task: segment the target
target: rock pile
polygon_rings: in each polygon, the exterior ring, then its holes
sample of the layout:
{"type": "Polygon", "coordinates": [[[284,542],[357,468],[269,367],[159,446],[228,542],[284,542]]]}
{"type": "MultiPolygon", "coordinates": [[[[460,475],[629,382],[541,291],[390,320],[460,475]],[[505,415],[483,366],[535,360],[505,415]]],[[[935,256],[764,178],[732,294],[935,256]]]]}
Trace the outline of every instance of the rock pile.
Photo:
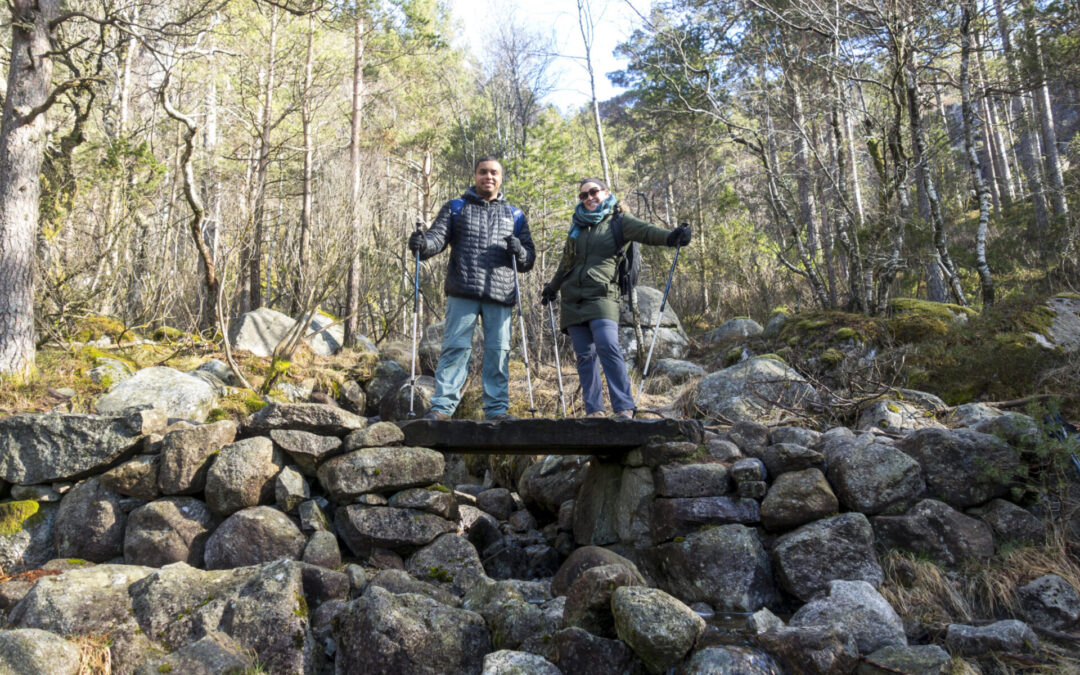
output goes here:
{"type": "MultiPolygon", "coordinates": [[[[918,662],[925,673],[947,670],[951,656],[936,645],[917,644],[881,591],[885,576],[878,555],[886,549],[908,551],[949,566],[994,555],[995,546],[1042,536],[1036,516],[1005,500],[1020,465],[1018,445],[982,431],[993,419],[973,418],[975,427],[918,429],[901,438],[840,428],[822,432],[741,421],[719,435],[690,424],[683,439],[648,442],[618,457],[547,456],[531,464],[512,485],[481,484],[431,448],[404,446],[402,429],[327,405],[274,403],[239,424],[171,422],[153,409],[112,416],[38,415],[0,419],[0,477],[10,500],[0,504],[0,563],[9,580],[0,585],[0,671],[78,672],[79,656],[68,639],[107,635],[114,673],[223,672],[257,665],[272,673],[570,673],[853,672],[860,663],[888,673],[918,662]],[[736,642],[710,618],[740,613],[749,617],[736,642]]],[[[1039,643],[1032,628],[1067,631],[1080,620],[1080,597],[1064,579],[1049,574],[1017,589],[1024,618],[981,627],[949,625],[944,644],[954,653],[976,655],[990,648],[1022,653],[1039,643]]]]}

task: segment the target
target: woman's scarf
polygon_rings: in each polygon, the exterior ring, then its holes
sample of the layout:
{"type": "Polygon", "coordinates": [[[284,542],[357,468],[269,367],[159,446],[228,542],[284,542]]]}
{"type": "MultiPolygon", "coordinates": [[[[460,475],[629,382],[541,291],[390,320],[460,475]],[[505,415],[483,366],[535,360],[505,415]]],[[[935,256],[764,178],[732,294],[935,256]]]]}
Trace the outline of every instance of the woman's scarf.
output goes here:
{"type": "Polygon", "coordinates": [[[617,199],[614,194],[610,194],[607,198],[599,204],[596,210],[592,211],[587,210],[584,206],[584,202],[579,202],[574,212],[572,222],[572,226],[569,234],[570,238],[576,238],[580,229],[594,226],[600,222],[613,211],[617,203],[617,199]]]}

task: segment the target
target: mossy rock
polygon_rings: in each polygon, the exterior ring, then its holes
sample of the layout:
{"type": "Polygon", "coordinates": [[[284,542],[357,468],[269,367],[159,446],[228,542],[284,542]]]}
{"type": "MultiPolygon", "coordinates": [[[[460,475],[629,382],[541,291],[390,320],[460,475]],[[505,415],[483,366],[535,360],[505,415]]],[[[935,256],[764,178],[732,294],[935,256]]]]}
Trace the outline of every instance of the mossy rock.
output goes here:
{"type": "Polygon", "coordinates": [[[175,342],[183,340],[186,338],[196,340],[193,336],[179,329],[165,325],[157,328],[152,332],[151,337],[153,340],[161,342],[175,342]]]}
{"type": "Polygon", "coordinates": [[[855,329],[848,327],[844,327],[837,329],[833,336],[837,340],[848,340],[860,342],[864,341],[864,337],[855,329]]]}
{"type": "Polygon", "coordinates": [[[819,358],[824,365],[831,367],[837,366],[843,362],[845,358],[844,354],[838,350],[829,348],[822,353],[819,358]]]}
{"type": "Polygon", "coordinates": [[[738,363],[743,360],[744,348],[742,345],[737,345],[730,348],[726,353],[724,359],[725,368],[738,363]]]}
{"type": "Polygon", "coordinates": [[[137,337],[119,320],[111,317],[101,316],[86,316],[76,320],[71,332],[72,339],[79,342],[89,342],[97,340],[103,337],[108,337],[114,341],[118,341],[121,336],[132,338],[137,337]]]}
{"type": "Polygon", "coordinates": [[[0,503],[0,536],[11,536],[23,531],[29,525],[33,525],[40,510],[39,502],[32,500],[20,500],[0,503]]]}

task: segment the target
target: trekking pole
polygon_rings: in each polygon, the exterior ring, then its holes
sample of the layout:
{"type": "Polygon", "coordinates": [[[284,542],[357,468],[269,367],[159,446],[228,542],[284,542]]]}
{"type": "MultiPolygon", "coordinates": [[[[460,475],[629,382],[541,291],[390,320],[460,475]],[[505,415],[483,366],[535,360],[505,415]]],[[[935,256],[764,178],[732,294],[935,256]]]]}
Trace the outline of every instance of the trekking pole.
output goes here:
{"type": "Polygon", "coordinates": [[[559,392],[560,396],[561,411],[564,418],[567,416],[566,409],[563,385],[561,374],[561,368],[558,351],[558,341],[553,309],[553,302],[548,302],[550,324],[553,336],[553,348],[557,372],[559,392]]]}
{"type": "Polygon", "coordinates": [[[635,408],[642,394],[649,367],[655,346],[658,333],[664,310],[666,306],[666,302],[671,286],[673,276],[680,252],[681,245],[676,245],[675,255],[670,270],[662,300],[651,340],[637,395],[634,400],[635,408]]]}
{"type": "MultiPolygon", "coordinates": [[[[420,251],[417,249],[415,260],[414,293],[412,339],[411,366],[410,389],[410,399],[408,416],[410,419],[415,417],[414,405],[416,376],[417,346],[419,295],[420,257],[420,251]]],[[[422,223],[416,222],[416,232],[422,231],[422,223]]]]}
{"type": "Polygon", "coordinates": [[[522,350],[526,372],[530,408],[529,409],[530,414],[535,418],[536,410],[533,397],[533,391],[531,383],[531,376],[524,321],[522,309],[522,303],[518,280],[518,275],[516,257],[513,253],[510,254],[514,278],[514,286],[519,314],[520,330],[521,334],[522,350]]]}

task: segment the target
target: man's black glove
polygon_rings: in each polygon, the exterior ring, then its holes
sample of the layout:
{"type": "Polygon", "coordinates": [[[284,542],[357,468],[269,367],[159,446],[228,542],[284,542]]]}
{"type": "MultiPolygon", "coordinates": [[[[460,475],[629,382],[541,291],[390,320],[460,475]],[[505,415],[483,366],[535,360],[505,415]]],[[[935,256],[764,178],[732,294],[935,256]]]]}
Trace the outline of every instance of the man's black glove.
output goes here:
{"type": "Polygon", "coordinates": [[[556,300],[558,295],[558,290],[554,289],[549,282],[544,287],[541,294],[541,301],[542,305],[546,305],[556,300]]]}
{"type": "Polygon", "coordinates": [[[670,247],[681,246],[685,246],[690,244],[692,239],[691,226],[686,223],[681,223],[677,228],[671,231],[666,240],[666,245],[670,247]]]}
{"type": "Polygon", "coordinates": [[[423,251],[425,243],[425,236],[423,232],[419,230],[416,230],[410,236],[408,242],[408,249],[414,253],[423,251]]]}
{"type": "Polygon", "coordinates": [[[507,245],[507,249],[519,262],[524,260],[524,249],[520,239],[513,235],[508,235],[505,239],[507,245]]]}

